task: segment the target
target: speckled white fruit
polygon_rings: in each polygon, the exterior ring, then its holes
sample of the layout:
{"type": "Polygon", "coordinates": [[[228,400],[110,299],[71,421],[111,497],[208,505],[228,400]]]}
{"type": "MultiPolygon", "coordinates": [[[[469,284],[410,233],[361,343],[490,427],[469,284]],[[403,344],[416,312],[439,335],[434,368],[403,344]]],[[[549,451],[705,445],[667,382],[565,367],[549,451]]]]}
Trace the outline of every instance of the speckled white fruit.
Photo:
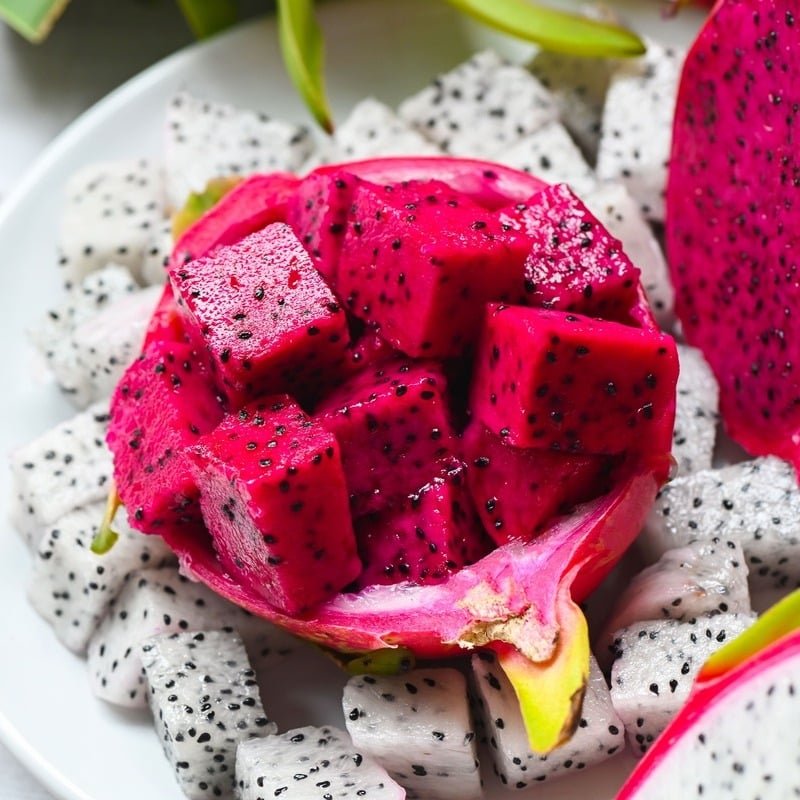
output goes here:
{"type": "Polygon", "coordinates": [[[648,560],[655,560],[667,550],[684,545],[694,539],[708,540],[717,537],[740,542],[746,558],[751,586],[755,589],[792,588],[800,583],[800,491],[794,469],[790,464],[774,457],[764,457],[718,469],[704,470],[674,479],[660,490],[638,542],[648,560]]]}
{"type": "Polygon", "coordinates": [[[105,444],[105,434],[109,418],[107,403],[97,403],[74,417],[58,425],[12,453],[10,459],[12,482],[11,520],[31,549],[35,547],[48,527],[73,509],[106,499],[112,469],[110,453],[105,444]]]}
{"type": "Polygon", "coordinates": [[[258,172],[287,171],[292,172],[300,168],[313,151],[313,140],[305,127],[271,118],[265,114],[194,97],[183,91],[173,98],[167,109],[165,163],[168,201],[173,208],[181,207],[190,192],[201,192],[212,177],[236,175],[242,177],[258,172]]]}
{"type": "Polygon", "coordinates": [[[172,225],[169,219],[153,232],[146,245],[141,271],[141,281],[146,285],[154,285],[163,286],[167,278],[167,273],[166,269],[173,244],[172,225]]]}
{"type": "Polygon", "coordinates": [[[475,737],[469,713],[466,682],[462,674],[451,668],[418,670],[395,676],[355,676],[348,681],[343,694],[343,708],[348,731],[356,747],[375,758],[408,792],[408,796],[434,800],[465,800],[482,797],[481,784],[475,737]]]}
{"type": "Polygon", "coordinates": [[[697,672],[708,657],[751,624],[756,617],[745,614],[720,614],[715,616],[684,621],[668,620],[641,622],[617,632],[614,643],[616,657],[611,674],[611,697],[614,708],[624,723],[629,743],[634,753],[643,754],[676,714],[686,700],[697,672]]]}
{"type": "Polygon", "coordinates": [[[492,156],[557,117],[557,109],[550,94],[531,74],[521,67],[506,63],[493,51],[483,51],[447,73],[438,76],[429,86],[404,101],[398,109],[399,116],[448,153],[457,156],[485,157],[492,156]]]}
{"type": "Polygon", "coordinates": [[[498,162],[532,174],[550,183],[568,183],[575,193],[582,196],[591,191],[596,185],[594,174],[564,126],[559,121],[552,121],[493,156],[498,162]]]}
{"type": "Polygon", "coordinates": [[[212,630],[198,632],[166,634],[146,640],[141,646],[141,657],[148,688],[148,698],[155,722],[156,731],[182,791],[191,800],[212,800],[219,797],[231,797],[235,788],[235,763],[237,746],[242,742],[277,732],[277,725],[268,718],[263,707],[256,678],[240,635],[232,631],[212,630]]]}
{"type": "Polygon", "coordinates": [[[236,762],[236,776],[240,800],[265,800],[278,797],[282,800],[357,800],[364,797],[373,800],[404,800],[406,793],[387,773],[380,765],[353,745],[347,733],[331,726],[319,727],[308,726],[287,731],[283,734],[243,742],[238,748],[236,762]]]}
{"type": "Polygon", "coordinates": [[[113,526],[120,536],[112,549],[104,555],[96,555],[89,548],[103,518],[106,503],[100,502],[69,512],[48,528],[38,546],[28,583],[28,598],[34,608],[52,627],[56,635],[65,646],[76,653],[84,653],[90,638],[102,618],[132,572],[148,567],[158,567],[175,563],[175,556],[158,536],[144,536],[128,527],[123,509],[117,513],[113,526]]]}
{"type": "Polygon", "coordinates": [[[606,681],[593,658],[591,662],[589,679],[577,728],[569,742],[546,755],[531,752],[516,695],[509,681],[491,653],[482,652],[472,656],[472,677],[476,693],[478,710],[493,760],[495,772],[506,787],[519,789],[548,780],[566,776],[606,760],[624,748],[624,726],[612,706],[606,681]]]}
{"type": "Polygon", "coordinates": [[[138,160],[90,164],[74,174],[67,184],[59,234],[60,264],[64,283],[75,284],[89,273],[112,262],[127,266],[138,279],[145,248],[152,231],[160,225],[166,214],[163,173],[160,165],[142,159],[138,160]]]}
{"type": "Polygon", "coordinates": [[[596,170],[599,179],[622,182],[639,204],[647,219],[661,221],[664,217],[664,197],[671,138],[673,113],[684,52],[647,40],[647,54],[640,58],[621,60],[612,73],[603,113],[601,139],[598,151],[596,170]]]}

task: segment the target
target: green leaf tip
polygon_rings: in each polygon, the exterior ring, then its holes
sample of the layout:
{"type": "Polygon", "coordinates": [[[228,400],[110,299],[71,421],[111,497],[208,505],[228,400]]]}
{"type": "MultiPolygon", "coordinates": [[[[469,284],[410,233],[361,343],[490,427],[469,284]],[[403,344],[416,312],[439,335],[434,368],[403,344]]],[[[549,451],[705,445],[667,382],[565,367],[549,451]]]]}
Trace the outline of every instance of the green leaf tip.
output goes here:
{"type": "Polygon", "coordinates": [[[91,551],[97,555],[104,555],[110,551],[118,540],[119,534],[112,527],[113,522],[117,512],[122,503],[114,485],[112,484],[108,496],[103,518],[97,533],[93,539],[90,547],[91,551]]]}
{"type": "Polygon", "coordinates": [[[7,24],[31,42],[38,43],[44,40],[50,32],[53,26],[68,4],[69,0],[0,0],[0,19],[5,20],[7,24]]]}
{"type": "Polygon", "coordinates": [[[242,181],[242,177],[234,176],[228,177],[217,177],[209,180],[203,190],[199,192],[191,192],[185,201],[183,206],[173,214],[171,221],[172,236],[175,241],[190,227],[212,208],[230,191],[242,181]]]}
{"type": "Polygon", "coordinates": [[[200,39],[209,37],[233,25],[237,19],[237,10],[235,0],[177,0],[178,5],[186,20],[193,34],[200,39]]]}
{"type": "Polygon", "coordinates": [[[280,42],[287,73],[315,119],[326,132],[331,133],[333,129],[332,116],[325,91],[324,76],[324,44],[322,34],[313,12],[313,0],[278,0],[278,26],[280,42]]]}
{"type": "Polygon", "coordinates": [[[508,34],[537,44],[547,50],[585,57],[634,57],[646,53],[646,46],[637,34],[619,25],[591,19],[581,15],[557,10],[524,0],[446,0],[454,7],[487,25],[508,34]]]}

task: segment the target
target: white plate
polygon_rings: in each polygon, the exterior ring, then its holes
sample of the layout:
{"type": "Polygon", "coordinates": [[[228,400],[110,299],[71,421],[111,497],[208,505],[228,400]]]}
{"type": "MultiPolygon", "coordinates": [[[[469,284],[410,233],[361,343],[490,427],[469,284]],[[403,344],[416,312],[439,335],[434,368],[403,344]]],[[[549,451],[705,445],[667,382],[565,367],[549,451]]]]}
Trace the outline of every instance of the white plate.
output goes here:
{"type": "MultiPolygon", "coordinates": [[[[293,119],[304,120],[306,115],[286,80],[277,50],[274,22],[270,20],[248,24],[210,42],[186,49],[141,74],[87,112],[55,141],[0,210],[0,332],[5,341],[0,402],[0,455],[69,415],[69,409],[37,369],[23,334],[59,294],[55,270],[55,236],[62,188],[71,171],[94,160],[158,154],[163,110],[168,98],[179,88],[293,119]]],[[[83,662],[60,647],[47,627],[28,606],[24,595],[29,556],[6,520],[10,481],[6,468],[0,473],[0,633],[4,653],[0,661],[0,737],[56,796],[70,800],[140,800],[149,796],[165,800],[181,798],[146,715],[122,713],[94,699],[88,688],[83,662]]],[[[329,45],[329,89],[339,115],[367,93],[394,104],[440,71],[453,65],[476,48],[490,43],[516,56],[527,50],[464,21],[444,4],[424,0],[347,0],[322,6],[321,17],[329,45]]],[[[301,724],[342,723],[339,701],[342,677],[334,667],[313,658],[291,666],[291,675],[272,674],[263,689],[265,705],[283,728],[301,724]]],[[[624,756],[579,776],[516,794],[521,798],[611,798],[633,762],[624,756]]],[[[663,21],[658,0],[632,0],[613,4],[641,30],[671,43],[688,43],[700,19],[698,12],[684,13],[678,20],[663,21]]],[[[487,798],[509,797],[491,781],[487,785],[487,798]]]]}

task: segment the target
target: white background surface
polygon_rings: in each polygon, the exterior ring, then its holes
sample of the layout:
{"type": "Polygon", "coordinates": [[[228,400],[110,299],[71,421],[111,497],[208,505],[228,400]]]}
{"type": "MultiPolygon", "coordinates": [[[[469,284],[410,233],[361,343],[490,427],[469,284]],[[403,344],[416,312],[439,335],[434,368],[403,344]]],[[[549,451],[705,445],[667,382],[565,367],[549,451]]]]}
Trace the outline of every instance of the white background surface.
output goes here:
{"type": "MultiPolygon", "coordinates": [[[[66,125],[97,100],[132,75],[190,41],[191,37],[171,1],[129,0],[75,0],[45,46],[34,48],[0,27],[0,202],[45,146],[66,125]]],[[[0,745],[0,800],[52,800],[36,784],[0,745]]],[[[402,64],[385,64],[373,75],[346,73],[337,82],[342,100],[349,101],[370,89],[370,76],[377,84],[389,82],[393,70],[402,69],[402,64]]],[[[81,745],[103,759],[102,742],[86,741],[81,745]]],[[[431,53],[425,31],[419,31],[417,41],[421,52],[431,53]]],[[[675,40],[678,26],[657,22],[659,27],[663,24],[666,38],[675,40]]],[[[241,2],[245,12],[264,7],[263,2],[241,2]]],[[[13,653],[8,645],[1,657],[25,659],[26,653],[13,653]]],[[[20,269],[20,264],[2,263],[0,270],[20,269]]],[[[58,663],[54,657],[52,667],[57,681],[58,663]]],[[[24,600],[21,592],[15,596],[21,606],[24,600]]],[[[0,640],[6,640],[0,621],[0,640]]],[[[42,235],[53,238],[49,230],[42,235]]],[[[652,21],[648,31],[654,34],[652,21]]]]}

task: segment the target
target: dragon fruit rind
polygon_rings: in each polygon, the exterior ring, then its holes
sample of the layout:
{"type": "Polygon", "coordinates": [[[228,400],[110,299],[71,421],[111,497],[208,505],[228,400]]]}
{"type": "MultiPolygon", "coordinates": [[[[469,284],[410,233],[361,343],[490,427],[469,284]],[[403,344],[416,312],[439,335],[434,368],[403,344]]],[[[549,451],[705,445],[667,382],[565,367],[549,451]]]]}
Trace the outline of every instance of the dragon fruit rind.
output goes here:
{"type": "MultiPolygon", "coordinates": [[[[248,610],[326,647],[351,654],[403,646],[428,659],[489,647],[516,690],[533,750],[546,751],[568,739],[577,723],[589,672],[588,629],[579,607],[634,539],[669,469],[677,364],[673,341],[656,330],[633,267],[613,239],[566,189],[543,193],[540,180],[485,162],[439,158],[394,158],[322,167],[303,180],[278,211],[296,226],[271,222],[241,238],[209,232],[210,249],[171,259],[170,276],[176,299],[166,294],[148,334],[145,355],[131,367],[117,390],[110,438],[121,495],[145,531],[159,532],[180,557],[183,570],[248,610]],[[579,295],[560,306],[553,294],[526,290],[526,263],[535,244],[539,266],[558,263],[579,295]],[[547,224],[569,219],[561,251],[519,222],[536,218],[538,202],[547,224]],[[569,261],[591,254],[590,283],[582,285],[569,261]],[[175,497],[187,497],[185,521],[174,513],[175,497]],[[343,174],[355,177],[346,190],[335,183],[343,174]],[[346,229],[327,236],[345,213],[346,229]],[[164,431],[155,407],[164,405],[164,431]],[[580,245],[590,235],[595,248],[580,245]]],[[[201,242],[205,216],[189,231],[201,242]]],[[[238,232],[236,220],[225,217],[223,226],[238,232]]]]}

